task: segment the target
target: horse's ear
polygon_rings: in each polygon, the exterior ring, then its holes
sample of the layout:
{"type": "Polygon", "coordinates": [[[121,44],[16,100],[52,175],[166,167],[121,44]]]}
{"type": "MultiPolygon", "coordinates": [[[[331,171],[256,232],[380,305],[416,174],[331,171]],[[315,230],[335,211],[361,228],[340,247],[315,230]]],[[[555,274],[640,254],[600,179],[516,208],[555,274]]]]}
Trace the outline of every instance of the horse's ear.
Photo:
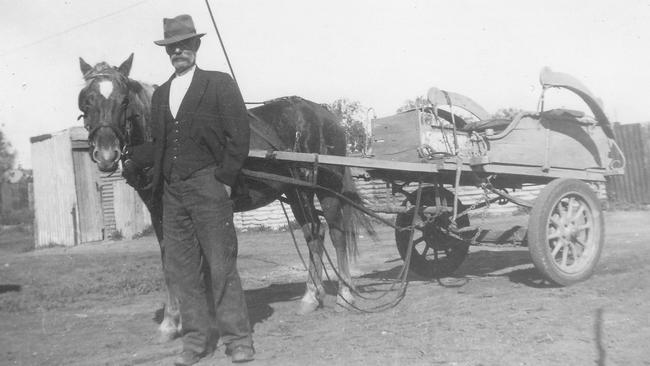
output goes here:
{"type": "Polygon", "coordinates": [[[80,68],[83,75],[86,75],[91,69],[92,71],[92,66],[87,63],[81,57],[79,58],[80,64],[80,68]]]}
{"type": "Polygon", "coordinates": [[[131,55],[118,67],[118,71],[123,74],[123,75],[128,77],[130,72],[134,55],[132,52],[131,55]]]}
{"type": "Polygon", "coordinates": [[[129,79],[127,83],[128,87],[130,91],[136,93],[136,94],[141,92],[143,88],[141,84],[138,82],[134,80],[129,79]]]}

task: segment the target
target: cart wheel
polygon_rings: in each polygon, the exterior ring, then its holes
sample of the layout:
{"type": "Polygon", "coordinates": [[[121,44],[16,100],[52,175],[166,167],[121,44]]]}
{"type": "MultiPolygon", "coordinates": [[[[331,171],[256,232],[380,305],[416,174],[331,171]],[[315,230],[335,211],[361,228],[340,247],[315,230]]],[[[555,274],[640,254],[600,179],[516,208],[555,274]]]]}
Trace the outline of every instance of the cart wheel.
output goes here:
{"type": "Polygon", "coordinates": [[[587,279],[592,275],[601,253],[604,241],[604,223],[602,211],[596,194],[586,183],[573,179],[557,179],[548,184],[541,192],[530,214],[528,232],[528,242],[530,254],[535,265],[545,278],[557,284],[565,286],[587,279]]]}
{"type": "MultiPolygon", "coordinates": [[[[410,270],[418,275],[429,278],[434,278],[449,275],[461,265],[468,253],[469,244],[461,240],[445,234],[440,228],[448,225],[450,214],[446,212],[428,223],[426,215],[420,214],[416,220],[416,225],[421,227],[414,232],[413,243],[413,249],[411,257],[410,270]]],[[[407,254],[410,235],[410,231],[396,229],[395,234],[397,247],[401,257],[405,261],[407,254]]],[[[423,206],[435,206],[435,188],[428,187],[423,189],[421,200],[423,206]]],[[[409,227],[412,223],[414,211],[397,214],[396,221],[396,227],[409,227]]],[[[446,190],[441,190],[442,201],[451,206],[454,198],[454,194],[446,190]]],[[[456,222],[458,227],[464,227],[469,226],[469,219],[465,216],[460,218],[456,222]]],[[[458,206],[459,212],[465,208],[459,201],[458,206]]]]}

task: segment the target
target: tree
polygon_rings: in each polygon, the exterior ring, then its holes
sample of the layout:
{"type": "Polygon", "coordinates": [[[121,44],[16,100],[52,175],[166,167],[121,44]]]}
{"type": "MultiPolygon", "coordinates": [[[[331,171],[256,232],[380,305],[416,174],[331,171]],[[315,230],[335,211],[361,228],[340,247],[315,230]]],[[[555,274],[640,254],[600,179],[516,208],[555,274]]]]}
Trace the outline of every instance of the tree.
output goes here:
{"type": "Polygon", "coordinates": [[[4,134],[2,130],[0,130],[0,176],[3,176],[6,171],[13,168],[15,160],[15,153],[10,142],[6,139],[4,134]]]}
{"type": "Polygon", "coordinates": [[[344,127],[346,136],[347,148],[349,152],[359,152],[363,150],[366,138],[366,132],[364,126],[364,121],[366,117],[366,109],[357,101],[351,101],[344,98],[340,98],[325,106],[340,119],[342,127],[344,127]]]}
{"type": "Polygon", "coordinates": [[[403,112],[417,108],[427,105],[429,103],[426,97],[422,96],[418,96],[413,100],[406,100],[401,107],[398,108],[396,112],[399,113],[403,112]]]}

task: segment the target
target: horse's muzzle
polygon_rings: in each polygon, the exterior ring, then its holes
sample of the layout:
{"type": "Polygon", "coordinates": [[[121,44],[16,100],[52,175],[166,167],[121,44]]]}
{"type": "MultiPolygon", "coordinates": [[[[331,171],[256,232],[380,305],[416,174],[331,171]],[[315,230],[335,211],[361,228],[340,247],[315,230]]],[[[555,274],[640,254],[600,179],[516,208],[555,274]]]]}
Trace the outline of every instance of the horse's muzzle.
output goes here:
{"type": "Polygon", "coordinates": [[[93,161],[97,164],[100,171],[105,172],[114,172],[117,168],[117,164],[121,156],[121,152],[117,149],[113,148],[107,149],[100,149],[94,148],[91,153],[91,157],[93,161]]]}

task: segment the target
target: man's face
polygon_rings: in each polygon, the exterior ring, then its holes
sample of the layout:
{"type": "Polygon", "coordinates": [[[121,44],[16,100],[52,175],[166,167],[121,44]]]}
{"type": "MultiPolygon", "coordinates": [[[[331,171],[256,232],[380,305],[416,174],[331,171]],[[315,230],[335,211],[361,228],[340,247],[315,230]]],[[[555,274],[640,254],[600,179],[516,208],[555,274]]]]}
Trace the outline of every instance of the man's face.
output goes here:
{"type": "Polygon", "coordinates": [[[170,58],[170,60],[176,71],[176,73],[180,74],[195,64],[196,58],[196,53],[200,44],[200,39],[194,38],[171,44],[166,46],[166,51],[170,58]]]}

